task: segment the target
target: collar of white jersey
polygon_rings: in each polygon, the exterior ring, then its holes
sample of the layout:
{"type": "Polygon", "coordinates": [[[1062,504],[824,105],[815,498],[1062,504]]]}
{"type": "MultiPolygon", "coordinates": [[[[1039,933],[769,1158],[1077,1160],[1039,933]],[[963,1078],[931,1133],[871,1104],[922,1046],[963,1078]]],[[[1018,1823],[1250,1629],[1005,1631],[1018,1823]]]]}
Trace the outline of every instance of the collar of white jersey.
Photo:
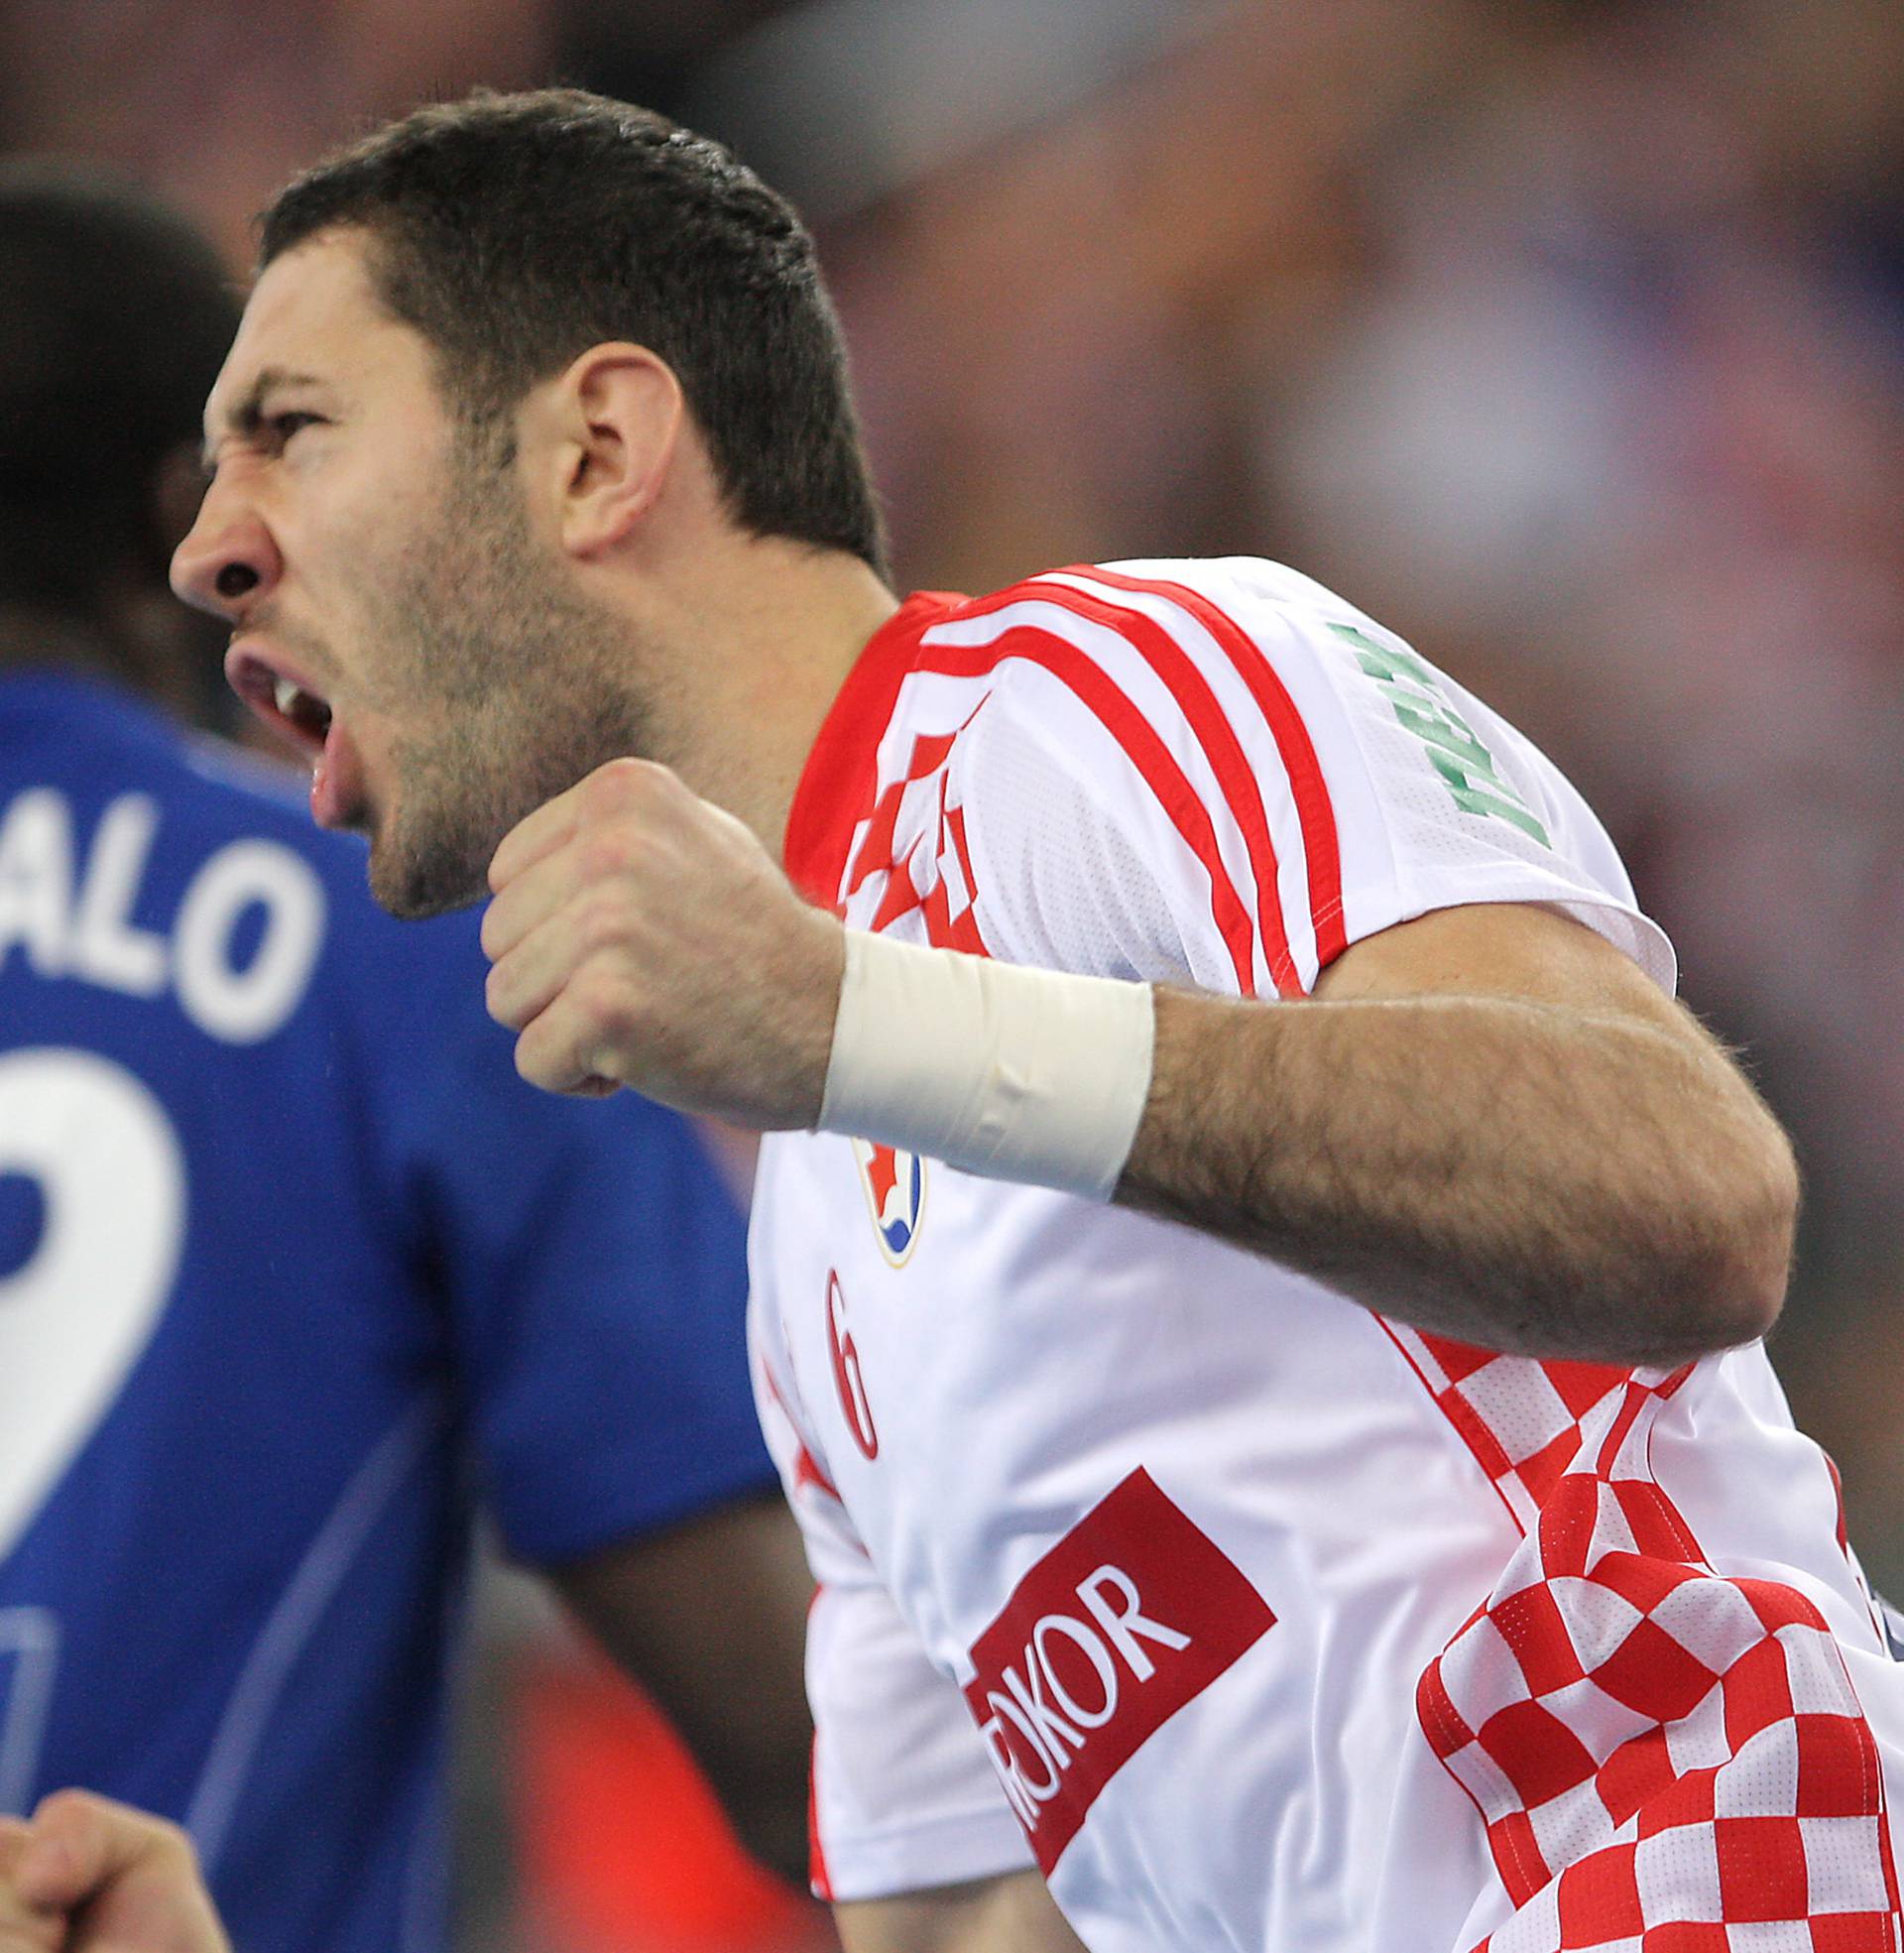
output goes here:
{"type": "Polygon", "coordinates": [[[846,863],[856,823],[864,817],[875,793],[878,743],[892,715],[898,688],[914,665],[922,635],[970,599],[952,592],[914,591],[867,642],[833,701],[803,768],[788,814],[782,857],[788,876],[809,900],[837,912],[846,863]]]}

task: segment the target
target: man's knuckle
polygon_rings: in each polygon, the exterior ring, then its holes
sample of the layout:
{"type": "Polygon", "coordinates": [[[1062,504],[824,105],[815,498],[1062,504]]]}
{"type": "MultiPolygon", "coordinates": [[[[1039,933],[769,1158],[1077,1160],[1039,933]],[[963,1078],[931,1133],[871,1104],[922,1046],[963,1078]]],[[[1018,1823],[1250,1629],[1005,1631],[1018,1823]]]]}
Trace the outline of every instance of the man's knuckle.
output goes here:
{"type": "Polygon", "coordinates": [[[637,803],[647,789],[647,777],[653,770],[649,764],[632,757],[617,757],[597,768],[584,784],[581,799],[590,812],[613,811],[637,803]]]}
{"type": "Polygon", "coordinates": [[[599,882],[622,876],[635,866],[638,853],[635,837],[623,823],[603,822],[592,827],[581,841],[579,848],[580,865],[585,879],[599,882]]]}
{"type": "Polygon", "coordinates": [[[197,1848],[192,1838],[181,1826],[171,1820],[155,1817],[150,1820],[153,1846],[195,1872],[198,1864],[197,1848]]]}
{"type": "Polygon", "coordinates": [[[577,982],[575,1000],[586,1020],[599,1033],[612,1038],[639,1032],[645,1019],[645,1001],[642,988],[623,971],[604,963],[585,971],[577,982]]]}
{"type": "Polygon", "coordinates": [[[105,1809],[105,1800],[96,1793],[75,1787],[63,1787],[53,1791],[41,1800],[34,1811],[37,1820],[60,1820],[69,1813],[76,1815],[105,1809]]]}
{"type": "Polygon", "coordinates": [[[575,921],[579,940],[587,951],[597,952],[614,948],[626,940],[630,932],[631,915],[627,904],[617,892],[597,890],[584,899],[575,921]]]}

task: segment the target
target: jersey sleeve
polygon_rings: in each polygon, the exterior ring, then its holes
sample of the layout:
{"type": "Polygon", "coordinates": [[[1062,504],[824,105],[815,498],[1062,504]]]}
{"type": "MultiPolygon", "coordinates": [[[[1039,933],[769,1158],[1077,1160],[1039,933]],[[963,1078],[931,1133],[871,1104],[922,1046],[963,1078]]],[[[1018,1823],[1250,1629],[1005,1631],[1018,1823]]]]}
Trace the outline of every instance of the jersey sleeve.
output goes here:
{"type": "Polygon", "coordinates": [[[589,1103],[532,1089],[515,1072],[511,1038],[482,1011],[484,962],[468,916],[443,924],[402,925],[407,934],[435,936],[414,966],[412,1042],[424,1056],[395,1051],[385,1081],[403,1212],[416,1217],[416,1251],[432,1266],[454,1385],[484,1499],[513,1554],[532,1563],[557,1564],[773,1486],[772,1468],[755,1421],[745,1349],[746,1248],[739,1204],[701,1136],[685,1120],[631,1093],[589,1103]]]}
{"type": "Polygon", "coordinates": [[[791,1386],[792,1369],[758,1289],[750,1330],[760,1421],[797,1523],[817,1585],[806,1636],[806,1687],[815,1729],[810,1799],[811,1884],[817,1896],[838,1901],[879,1898],[1013,1872],[1035,1863],[959,1691],[931,1662],[892,1603],[838,1497],[791,1386]]]}
{"type": "Polygon", "coordinates": [[[1180,981],[1230,995],[1302,995],[1351,943],[1437,909],[1494,901],[1550,905],[1599,931],[1669,989],[1675,966],[1666,936],[1640,913],[1616,851],[1584,799],[1533,744],[1390,633],[1308,579],[1266,561],[1236,560],[1080,568],[1031,579],[930,631],[924,642],[968,656],[989,642],[996,654],[989,692],[949,747],[945,801],[957,814],[958,858],[947,869],[969,899],[962,947],[1093,973],[1180,981]]]}

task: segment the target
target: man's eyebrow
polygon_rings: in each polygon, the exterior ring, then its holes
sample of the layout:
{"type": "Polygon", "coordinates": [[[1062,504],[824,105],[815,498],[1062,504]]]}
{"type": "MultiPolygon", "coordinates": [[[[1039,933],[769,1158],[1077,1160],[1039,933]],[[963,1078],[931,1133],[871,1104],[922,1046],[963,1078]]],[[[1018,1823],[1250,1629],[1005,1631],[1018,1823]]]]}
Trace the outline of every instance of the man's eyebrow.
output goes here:
{"type": "MultiPolygon", "coordinates": [[[[317,376],[280,366],[267,366],[259,371],[241,397],[225,409],[223,430],[247,437],[255,435],[264,424],[263,405],[269,395],[282,388],[321,384],[317,376]]],[[[208,431],[201,452],[201,466],[208,476],[213,470],[217,434],[208,431]]]]}

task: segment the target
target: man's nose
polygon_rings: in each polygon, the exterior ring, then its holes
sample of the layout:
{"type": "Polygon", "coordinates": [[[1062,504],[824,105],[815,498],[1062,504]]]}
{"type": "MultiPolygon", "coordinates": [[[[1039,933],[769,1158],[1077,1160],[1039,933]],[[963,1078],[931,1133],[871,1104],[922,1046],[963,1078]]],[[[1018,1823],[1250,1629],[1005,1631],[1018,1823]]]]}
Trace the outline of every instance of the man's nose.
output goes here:
{"type": "Polygon", "coordinates": [[[171,578],[174,591],[187,603],[237,623],[244,610],[274,586],[283,571],[281,557],[269,530],[241,497],[213,483],[207,492],[192,527],[174,553],[171,578]]]}

